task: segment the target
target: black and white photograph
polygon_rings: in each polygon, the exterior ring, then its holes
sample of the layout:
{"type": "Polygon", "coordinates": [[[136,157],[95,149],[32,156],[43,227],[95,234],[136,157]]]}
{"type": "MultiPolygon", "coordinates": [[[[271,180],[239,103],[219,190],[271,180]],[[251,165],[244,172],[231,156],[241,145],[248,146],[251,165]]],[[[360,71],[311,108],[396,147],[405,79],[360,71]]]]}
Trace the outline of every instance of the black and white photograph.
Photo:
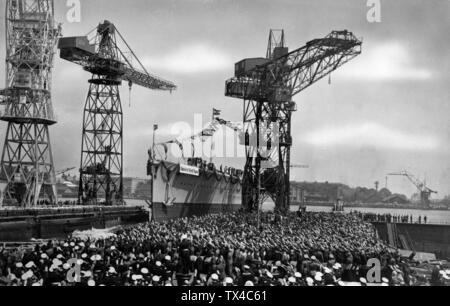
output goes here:
{"type": "MultiPolygon", "coordinates": [[[[0,287],[177,287],[166,297],[176,303],[265,303],[276,298],[274,287],[450,287],[450,0],[0,0],[0,287]]],[[[148,295],[163,292],[148,288],[148,295]]],[[[285,288],[278,295],[299,289],[285,288]]]]}

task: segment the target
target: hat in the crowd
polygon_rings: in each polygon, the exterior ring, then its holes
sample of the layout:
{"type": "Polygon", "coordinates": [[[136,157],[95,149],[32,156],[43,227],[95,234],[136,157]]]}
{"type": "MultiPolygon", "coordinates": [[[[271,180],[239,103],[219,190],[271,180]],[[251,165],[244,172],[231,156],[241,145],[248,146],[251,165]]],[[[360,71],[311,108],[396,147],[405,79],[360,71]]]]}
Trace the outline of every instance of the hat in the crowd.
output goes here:
{"type": "Polygon", "coordinates": [[[65,257],[61,254],[59,254],[55,257],[58,259],[61,259],[65,257]]]}
{"type": "Polygon", "coordinates": [[[275,264],[275,266],[280,267],[282,265],[281,261],[277,261],[275,264]]]}
{"type": "Polygon", "coordinates": [[[83,276],[87,278],[92,276],[92,272],[90,271],[82,271],[83,276]]]}
{"type": "Polygon", "coordinates": [[[316,261],[317,260],[316,256],[311,256],[311,260],[316,261]]]}
{"type": "Polygon", "coordinates": [[[95,256],[95,260],[98,261],[102,260],[102,259],[101,255],[97,254],[95,256]]]}
{"type": "Polygon", "coordinates": [[[74,249],[75,250],[79,250],[79,246],[75,246],[74,249]]]}
{"type": "Polygon", "coordinates": [[[71,266],[69,265],[71,264],[65,263],[63,266],[63,267],[65,270],[69,270],[71,266]]]}
{"type": "Polygon", "coordinates": [[[215,273],[213,274],[212,274],[211,278],[216,281],[219,280],[219,276],[215,273]]]}
{"type": "Polygon", "coordinates": [[[34,275],[34,273],[30,270],[28,271],[21,276],[21,279],[25,281],[33,277],[34,275]]]}
{"type": "Polygon", "coordinates": [[[63,246],[65,247],[69,247],[69,244],[68,243],[64,243],[63,246]]]}
{"type": "Polygon", "coordinates": [[[144,267],[144,268],[141,269],[141,273],[145,275],[149,274],[149,270],[148,269],[144,267]]]}
{"type": "Polygon", "coordinates": [[[322,280],[322,275],[321,275],[318,273],[316,273],[316,275],[314,277],[315,280],[319,282],[323,281],[322,280]]]}
{"type": "Polygon", "coordinates": [[[226,277],[225,279],[225,283],[228,284],[233,284],[233,279],[230,277],[226,277]]]}
{"type": "Polygon", "coordinates": [[[156,261],[156,263],[155,263],[157,267],[161,267],[162,263],[160,261],[156,261]]]}
{"type": "Polygon", "coordinates": [[[87,284],[88,284],[89,287],[94,287],[96,284],[94,280],[90,279],[87,284]]]}
{"type": "Polygon", "coordinates": [[[72,241],[70,244],[71,247],[74,247],[75,245],[74,241],[73,243],[72,241]]]}
{"type": "Polygon", "coordinates": [[[327,267],[324,267],[324,273],[327,274],[331,274],[332,272],[332,270],[327,267]]]}
{"type": "Polygon", "coordinates": [[[367,284],[367,280],[363,277],[360,278],[360,283],[365,284],[367,284]]]}
{"type": "Polygon", "coordinates": [[[266,274],[269,278],[273,278],[273,274],[271,272],[267,271],[266,274]]]}
{"type": "Polygon", "coordinates": [[[17,264],[16,262],[16,268],[23,268],[23,263],[22,262],[18,262],[17,264]]]}
{"type": "Polygon", "coordinates": [[[85,259],[89,256],[85,253],[83,253],[81,256],[81,258],[85,259]]]}
{"type": "Polygon", "coordinates": [[[116,248],[113,244],[110,248],[112,250],[116,250],[116,248]]]}
{"type": "Polygon", "coordinates": [[[288,281],[291,283],[296,283],[296,278],[294,277],[289,277],[288,281]]]}
{"type": "Polygon", "coordinates": [[[46,253],[42,253],[41,256],[42,259],[47,259],[48,257],[46,253]]]}
{"type": "Polygon", "coordinates": [[[91,261],[95,261],[96,260],[96,256],[94,255],[93,254],[90,258],[91,261]]]}
{"type": "Polygon", "coordinates": [[[247,265],[245,265],[242,267],[246,270],[249,270],[251,268],[247,265]]]}
{"type": "Polygon", "coordinates": [[[301,278],[302,276],[303,275],[299,272],[295,272],[295,275],[293,275],[297,278],[301,278]]]}
{"type": "Polygon", "coordinates": [[[338,263],[337,263],[333,265],[333,269],[336,270],[338,270],[342,268],[342,265],[338,263]]]}
{"type": "Polygon", "coordinates": [[[197,260],[197,256],[193,255],[191,255],[190,258],[191,261],[194,262],[197,260]]]}
{"type": "Polygon", "coordinates": [[[84,242],[80,242],[78,245],[81,247],[85,247],[85,243],[84,242]]]}
{"type": "Polygon", "coordinates": [[[96,246],[94,243],[90,244],[89,248],[90,247],[92,249],[96,249],[96,246]]]}
{"type": "Polygon", "coordinates": [[[167,261],[171,261],[171,256],[167,255],[166,257],[165,255],[165,260],[167,261]]]}
{"type": "Polygon", "coordinates": [[[62,265],[62,263],[59,259],[55,258],[56,259],[53,259],[52,263],[57,267],[61,265],[62,265]]]}
{"type": "Polygon", "coordinates": [[[389,280],[387,278],[383,277],[382,280],[383,283],[389,283],[389,280]]]}
{"type": "Polygon", "coordinates": [[[166,281],[165,286],[173,286],[171,282],[167,282],[166,281]]]}
{"type": "Polygon", "coordinates": [[[254,286],[253,282],[252,281],[248,281],[243,285],[246,286],[254,286]]]}
{"type": "Polygon", "coordinates": [[[110,266],[112,267],[109,267],[108,273],[111,274],[116,274],[117,273],[114,267],[110,266]]]}
{"type": "Polygon", "coordinates": [[[184,233],[181,237],[181,240],[183,240],[187,239],[187,235],[185,234],[184,233]]]}
{"type": "Polygon", "coordinates": [[[313,286],[314,284],[314,280],[311,278],[309,276],[306,280],[308,286],[313,286]]]}
{"type": "Polygon", "coordinates": [[[81,266],[84,262],[83,260],[79,259],[77,261],[77,265],[81,266]]]}
{"type": "Polygon", "coordinates": [[[41,284],[38,282],[34,283],[33,282],[32,287],[41,287],[41,284]]]}
{"type": "Polygon", "coordinates": [[[154,277],[153,275],[152,281],[155,282],[159,282],[160,280],[160,276],[155,275],[154,277]]]}
{"type": "Polygon", "coordinates": [[[28,262],[25,266],[26,268],[30,269],[35,266],[34,262],[32,261],[28,262]]]}

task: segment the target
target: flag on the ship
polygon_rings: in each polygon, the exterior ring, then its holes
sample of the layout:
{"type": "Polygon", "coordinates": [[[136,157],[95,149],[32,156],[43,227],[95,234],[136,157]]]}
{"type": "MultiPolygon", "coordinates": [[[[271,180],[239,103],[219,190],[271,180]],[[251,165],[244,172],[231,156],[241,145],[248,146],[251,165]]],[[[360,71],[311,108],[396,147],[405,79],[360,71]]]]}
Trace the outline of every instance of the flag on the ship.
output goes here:
{"type": "Polygon", "coordinates": [[[216,110],[218,109],[213,108],[213,116],[220,116],[221,114],[221,110],[216,110]]]}
{"type": "Polygon", "coordinates": [[[154,131],[158,130],[159,127],[156,123],[153,127],[154,131]]]}

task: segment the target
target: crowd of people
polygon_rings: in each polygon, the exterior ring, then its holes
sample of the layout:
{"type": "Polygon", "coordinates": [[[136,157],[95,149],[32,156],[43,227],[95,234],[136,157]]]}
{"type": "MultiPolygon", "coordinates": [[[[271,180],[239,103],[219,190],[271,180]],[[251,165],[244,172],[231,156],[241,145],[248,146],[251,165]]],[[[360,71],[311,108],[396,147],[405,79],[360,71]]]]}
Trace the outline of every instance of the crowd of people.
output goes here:
{"type": "Polygon", "coordinates": [[[352,213],[357,214],[361,218],[366,221],[371,222],[379,222],[396,223],[423,224],[427,224],[428,220],[427,216],[420,216],[416,219],[411,215],[404,215],[382,214],[364,213],[360,212],[354,212],[352,213]]]}
{"type": "Polygon", "coordinates": [[[383,286],[396,286],[442,284],[448,280],[450,271],[441,266],[436,266],[436,272],[433,278],[420,275],[413,271],[413,257],[403,258],[379,239],[373,225],[365,222],[357,214],[305,213],[300,212],[282,216],[272,213],[263,213],[259,224],[255,214],[238,213],[214,215],[133,226],[119,230],[116,234],[107,238],[96,238],[80,239],[71,237],[63,241],[49,241],[27,250],[0,248],[0,286],[301,286],[344,286],[350,284],[365,286],[374,281],[383,286]],[[378,259],[381,265],[379,279],[372,279],[370,275],[377,278],[377,273],[371,274],[370,259],[378,259]]]}

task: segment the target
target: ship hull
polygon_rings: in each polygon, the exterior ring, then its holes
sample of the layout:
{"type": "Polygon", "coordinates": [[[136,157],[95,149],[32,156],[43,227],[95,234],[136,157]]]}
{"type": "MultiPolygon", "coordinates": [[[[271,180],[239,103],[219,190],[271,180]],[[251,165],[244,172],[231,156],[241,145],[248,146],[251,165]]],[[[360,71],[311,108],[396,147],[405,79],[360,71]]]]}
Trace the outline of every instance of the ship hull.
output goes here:
{"type": "Polygon", "coordinates": [[[239,178],[235,177],[216,171],[200,171],[195,174],[190,174],[182,173],[178,164],[167,162],[161,162],[153,166],[154,179],[153,190],[153,206],[152,210],[154,220],[159,221],[164,221],[173,219],[237,211],[241,208],[242,198],[241,182],[239,178]]]}

